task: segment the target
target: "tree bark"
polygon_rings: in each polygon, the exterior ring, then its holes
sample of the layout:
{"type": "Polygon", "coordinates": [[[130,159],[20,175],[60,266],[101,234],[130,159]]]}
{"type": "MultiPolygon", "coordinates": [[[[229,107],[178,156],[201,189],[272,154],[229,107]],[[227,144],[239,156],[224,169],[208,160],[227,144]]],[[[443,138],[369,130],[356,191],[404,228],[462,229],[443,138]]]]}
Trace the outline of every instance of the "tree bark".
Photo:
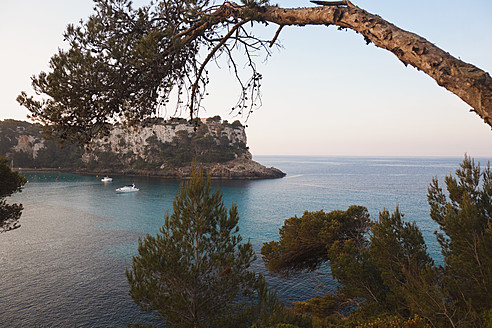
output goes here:
{"type": "Polygon", "coordinates": [[[410,65],[424,72],[434,79],[439,85],[454,93],[474,109],[470,110],[476,112],[488,125],[492,126],[492,79],[488,73],[472,65],[457,59],[425,39],[413,33],[401,29],[378,16],[370,13],[347,2],[345,5],[329,5],[317,7],[288,9],[269,6],[261,7],[253,18],[243,16],[249,11],[242,11],[239,6],[227,2],[225,6],[231,6],[229,13],[238,18],[276,23],[281,26],[288,25],[333,25],[354,30],[376,45],[393,53],[406,65],[410,65]]]}

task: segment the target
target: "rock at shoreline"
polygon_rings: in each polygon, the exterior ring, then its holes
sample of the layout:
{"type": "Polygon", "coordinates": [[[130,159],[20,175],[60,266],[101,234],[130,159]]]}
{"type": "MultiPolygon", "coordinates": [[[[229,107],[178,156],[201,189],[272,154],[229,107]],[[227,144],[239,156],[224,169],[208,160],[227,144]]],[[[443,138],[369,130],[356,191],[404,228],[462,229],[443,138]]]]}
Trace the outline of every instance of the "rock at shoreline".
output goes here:
{"type": "MultiPolygon", "coordinates": [[[[246,156],[222,163],[197,163],[198,167],[203,170],[204,174],[213,179],[259,179],[282,178],[287,174],[276,168],[272,167],[269,168],[253,160],[247,156],[246,156]]],[[[139,170],[129,169],[121,171],[116,171],[109,169],[90,173],[103,174],[118,174],[127,175],[150,176],[181,179],[191,177],[191,173],[192,169],[191,165],[180,167],[175,167],[163,168],[156,170],[139,170]]],[[[79,173],[88,173],[86,170],[78,170],[79,173]]]]}

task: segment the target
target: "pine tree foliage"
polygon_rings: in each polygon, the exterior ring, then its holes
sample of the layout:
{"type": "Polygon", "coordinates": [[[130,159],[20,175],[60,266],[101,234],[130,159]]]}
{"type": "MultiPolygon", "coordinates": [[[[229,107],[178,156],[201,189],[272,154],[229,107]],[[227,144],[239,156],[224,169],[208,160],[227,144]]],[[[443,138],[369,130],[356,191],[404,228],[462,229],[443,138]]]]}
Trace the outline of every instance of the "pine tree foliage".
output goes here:
{"type": "Polygon", "coordinates": [[[402,62],[424,72],[469,104],[487,124],[492,125],[492,79],[488,73],[451,55],[418,35],[401,29],[383,19],[356,6],[349,1],[311,1],[321,6],[302,8],[280,8],[266,0],[242,0],[238,3],[220,0],[165,0],[151,1],[146,6],[135,8],[130,0],[95,0],[94,14],[78,25],[69,25],[64,35],[69,49],[61,49],[51,58],[48,71],[33,77],[32,84],[37,96],[30,96],[22,91],[17,100],[31,112],[32,118],[48,125],[54,134],[63,139],[86,142],[108,132],[110,123],[117,121],[134,124],[159,112],[176,96],[175,107],[168,110],[180,114],[182,109],[190,112],[190,118],[196,117],[201,107],[201,100],[208,94],[206,88],[209,82],[208,67],[220,58],[224,59],[237,82],[239,98],[236,104],[232,104],[232,111],[246,116],[261,105],[260,89],[263,77],[256,69],[258,57],[267,57],[284,26],[334,25],[342,29],[349,28],[362,35],[366,42],[391,52],[402,62]],[[276,24],[279,28],[274,35],[265,37],[248,27],[258,25],[276,24]]]}
{"type": "Polygon", "coordinates": [[[393,313],[403,317],[407,317],[414,312],[414,299],[408,297],[419,284],[414,277],[420,277],[421,273],[434,263],[427,253],[427,249],[421,233],[416,224],[403,221],[403,215],[398,208],[391,214],[386,210],[379,213],[379,217],[371,226],[369,237],[362,248],[355,247],[355,243],[350,240],[343,242],[338,241],[328,248],[328,256],[334,278],[339,282],[338,295],[341,304],[349,305],[358,307],[358,315],[363,318],[386,313],[393,313]]]}
{"type": "Polygon", "coordinates": [[[405,221],[398,207],[391,215],[386,209],[379,213],[379,218],[371,224],[366,210],[362,207],[351,206],[346,212],[341,211],[305,213],[301,218],[294,217],[286,220],[280,231],[280,240],[263,244],[262,252],[267,268],[272,272],[312,270],[324,263],[329,264],[333,276],[339,284],[336,294],[319,297],[298,304],[297,308],[325,321],[338,314],[339,325],[366,321],[365,327],[392,327],[395,323],[374,320],[390,314],[396,316],[402,325],[463,328],[488,326],[491,321],[492,289],[492,173],[489,165],[483,170],[466,155],[455,176],[449,176],[445,179],[447,194],[439,187],[438,179],[434,179],[427,190],[431,217],[439,226],[440,231],[435,233],[443,253],[444,265],[436,265],[429,255],[421,232],[415,222],[405,221]],[[342,232],[351,230],[343,218],[352,222],[352,226],[365,228],[356,230],[357,234],[342,232]],[[366,215],[358,216],[345,215],[357,208],[366,215]],[[416,313],[418,321],[411,321],[416,313]]]}
{"type": "MultiPolygon", "coordinates": [[[[79,25],[69,25],[63,36],[69,44],[69,50],[59,50],[50,60],[50,73],[42,72],[33,79],[33,87],[37,94],[48,95],[42,101],[23,92],[17,100],[29,109],[34,119],[50,125],[54,134],[61,139],[86,142],[97,136],[108,133],[111,122],[122,121],[131,124],[136,124],[151,116],[168,103],[172,92],[177,93],[176,112],[183,108],[199,108],[208,82],[207,70],[204,65],[212,58],[222,54],[231,59],[232,51],[261,48],[268,43],[255,38],[251,41],[246,31],[241,27],[251,19],[246,19],[232,29],[227,28],[234,20],[225,17],[227,8],[215,12],[220,7],[215,0],[201,0],[183,1],[171,0],[152,2],[140,8],[135,8],[130,0],[95,0],[95,13],[79,25]],[[211,52],[211,58],[202,59],[199,53],[203,48],[211,52]],[[235,31],[235,38],[230,38],[235,31]]],[[[239,82],[243,94],[237,106],[242,108],[245,103],[254,102],[257,97],[261,75],[257,74],[250,57],[251,80],[239,82]]],[[[244,5],[247,10],[265,4],[264,0],[248,1],[244,5]]],[[[238,71],[235,61],[230,61],[231,69],[238,71]]]]}
{"type": "Polygon", "coordinates": [[[22,187],[27,181],[24,177],[16,172],[12,171],[7,162],[7,159],[0,157],[0,232],[3,232],[16,229],[20,227],[18,223],[23,209],[22,204],[8,204],[5,198],[9,197],[14,193],[22,191],[22,187]]]}
{"type": "Polygon", "coordinates": [[[301,217],[295,216],[289,219],[285,220],[283,227],[279,230],[280,236],[280,241],[272,241],[264,244],[261,251],[265,264],[270,271],[275,272],[287,273],[302,270],[314,270],[324,263],[328,260],[327,246],[338,241],[350,240],[356,243],[356,247],[363,247],[364,239],[364,234],[369,230],[369,215],[365,207],[357,206],[352,206],[345,211],[334,211],[327,213],[323,211],[311,212],[306,211],[301,217]]]}
{"type": "Polygon", "coordinates": [[[403,216],[398,207],[392,215],[386,210],[379,214],[379,220],[376,222],[371,230],[370,245],[369,249],[370,257],[380,272],[382,281],[386,287],[387,291],[384,296],[384,302],[390,313],[397,313],[406,317],[410,316],[412,309],[412,300],[405,296],[412,294],[412,289],[416,287],[411,283],[414,277],[418,277],[424,269],[433,265],[433,261],[428,254],[426,245],[421,232],[414,221],[411,223],[403,221],[403,216]]]}
{"type": "Polygon", "coordinates": [[[191,180],[183,184],[173,203],[173,214],[165,216],[165,223],[156,236],[148,236],[140,240],[138,250],[139,255],[134,257],[131,269],[127,270],[127,275],[130,285],[130,295],[143,311],[156,311],[160,318],[165,318],[168,327],[225,327],[232,322],[244,300],[255,299],[255,292],[263,278],[248,269],[255,258],[250,242],[243,243],[239,234],[237,206],[233,205],[229,211],[225,208],[220,191],[212,191],[210,180],[206,180],[199,171],[195,171],[191,180]]]}
{"type": "Polygon", "coordinates": [[[476,327],[480,325],[483,314],[492,308],[492,179],[492,175],[489,164],[482,170],[479,164],[475,164],[473,159],[466,156],[456,173],[456,177],[450,176],[446,177],[445,182],[448,193],[447,196],[439,186],[438,180],[434,179],[429,188],[428,197],[431,208],[431,217],[439,226],[440,231],[437,235],[445,262],[443,268],[443,281],[444,287],[449,294],[450,303],[457,312],[454,317],[456,322],[463,326],[476,327]]]}

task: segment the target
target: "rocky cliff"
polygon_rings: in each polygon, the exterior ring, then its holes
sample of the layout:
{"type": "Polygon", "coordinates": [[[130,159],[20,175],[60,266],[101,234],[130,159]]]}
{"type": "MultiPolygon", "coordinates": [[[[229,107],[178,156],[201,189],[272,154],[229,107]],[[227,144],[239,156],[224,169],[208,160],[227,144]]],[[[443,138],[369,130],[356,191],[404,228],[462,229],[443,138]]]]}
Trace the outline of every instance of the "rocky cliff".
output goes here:
{"type": "Polygon", "coordinates": [[[172,119],[168,121],[161,119],[148,120],[138,127],[127,127],[116,124],[108,136],[95,140],[91,145],[84,147],[71,145],[61,149],[53,140],[43,138],[41,125],[20,121],[10,120],[0,121],[0,155],[14,161],[14,167],[21,167],[25,169],[53,169],[83,173],[143,175],[182,178],[190,176],[192,160],[205,170],[210,177],[217,178],[254,179],[284,177],[284,173],[274,168],[267,168],[253,160],[247,146],[247,140],[244,126],[238,121],[230,123],[221,120],[219,116],[191,123],[183,119],[172,119]]]}

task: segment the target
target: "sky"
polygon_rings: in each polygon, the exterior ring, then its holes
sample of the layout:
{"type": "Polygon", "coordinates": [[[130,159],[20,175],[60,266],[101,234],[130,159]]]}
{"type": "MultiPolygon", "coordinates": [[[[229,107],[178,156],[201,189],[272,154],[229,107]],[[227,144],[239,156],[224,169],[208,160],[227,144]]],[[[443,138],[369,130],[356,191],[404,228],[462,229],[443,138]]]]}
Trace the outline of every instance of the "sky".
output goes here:
{"type": "MultiPolygon", "coordinates": [[[[492,130],[476,114],[468,112],[471,107],[423,73],[411,67],[405,67],[393,54],[365,43],[362,36],[352,31],[338,31],[336,27],[308,27],[284,27],[278,39],[282,47],[273,51],[270,57],[259,56],[257,70],[263,75],[262,106],[247,119],[229,113],[239,94],[233,75],[227,68],[212,65],[209,89],[210,96],[202,102],[206,109],[199,114],[204,117],[219,115],[230,122],[238,119],[247,125],[248,144],[253,155],[389,156],[457,156],[492,157],[492,130]]],[[[11,118],[25,120],[28,112],[15,101],[21,90],[33,95],[30,83],[31,76],[47,70],[49,60],[59,47],[64,47],[63,34],[67,25],[88,17],[92,12],[93,4],[91,0],[25,0],[19,1],[1,0],[0,21],[0,120],[11,118]]],[[[385,19],[403,29],[416,33],[449,53],[490,73],[492,67],[492,0],[469,0],[465,2],[454,0],[353,0],[354,4],[385,19]]],[[[282,7],[312,7],[309,1],[291,0],[270,1],[282,7]]],[[[254,29],[269,38],[273,37],[277,26],[264,27],[258,24],[254,29]]],[[[141,5],[148,1],[138,0],[134,4],[141,5]]]]}

